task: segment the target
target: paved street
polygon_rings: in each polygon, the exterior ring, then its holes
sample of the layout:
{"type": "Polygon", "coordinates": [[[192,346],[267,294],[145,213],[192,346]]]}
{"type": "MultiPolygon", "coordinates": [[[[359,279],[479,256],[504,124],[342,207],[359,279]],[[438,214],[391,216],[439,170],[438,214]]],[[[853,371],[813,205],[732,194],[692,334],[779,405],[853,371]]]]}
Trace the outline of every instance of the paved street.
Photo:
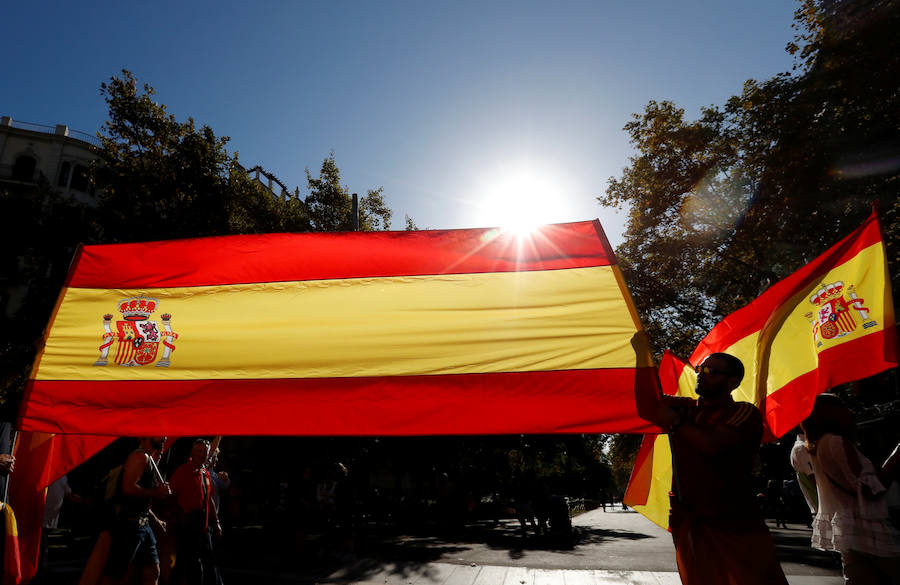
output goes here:
{"type": "MultiPolygon", "coordinates": [[[[317,577],[280,571],[276,573],[251,570],[226,570],[226,583],[324,583],[370,585],[595,585],[619,584],[662,585],[679,583],[670,535],[633,511],[612,510],[605,512],[598,509],[573,518],[576,537],[573,545],[520,536],[516,522],[507,520],[495,526],[491,523],[468,525],[465,530],[452,536],[411,535],[386,537],[369,545],[358,560],[350,561],[331,573],[317,577]]],[[[783,567],[791,585],[838,585],[843,583],[837,559],[809,548],[810,530],[801,525],[790,525],[789,529],[773,530],[783,567]]]]}
{"type": "MultiPolygon", "coordinates": [[[[489,521],[468,524],[453,533],[437,534],[439,530],[427,529],[414,534],[398,535],[396,528],[370,526],[367,536],[357,540],[357,555],[329,556],[320,542],[312,541],[302,547],[265,537],[258,527],[230,532],[220,548],[222,554],[223,578],[226,585],[311,585],[316,583],[342,585],[658,585],[679,584],[670,535],[635,512],[610,507],[608,512],[598,509],[573,517],[574,539],[565,541],[521,535],[517,521],[504,519],[497,524],[489,521]],[[287,545],[278,550],[277,542],[287,545]]],[[[790,524],[788,529],[772,529],[782,564],[791,585],[839,585],[843,582],[837,558],[809,548],[810,530],[801,524],[790,524]]],[[[92,543],[82,539],[66,545],[58,538],[52,539],[49,569],[35,585],[75,585],[92,543]]]]}

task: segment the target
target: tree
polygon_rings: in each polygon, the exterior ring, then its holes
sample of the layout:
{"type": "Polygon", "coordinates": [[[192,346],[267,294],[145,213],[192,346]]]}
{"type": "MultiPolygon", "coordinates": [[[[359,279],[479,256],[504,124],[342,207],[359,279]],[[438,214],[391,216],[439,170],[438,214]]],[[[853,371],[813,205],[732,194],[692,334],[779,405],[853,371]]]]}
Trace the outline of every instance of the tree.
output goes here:
{"type": "Polygon", "coordinates": [[[798,59],[794,73],[783,73],[763,82],[751,80],[721,107],[705,107],[697,121],[685,121],[683,111],[670,102],[651,102],[624,127],[637,151],[620,178],[610,178],[606,193],[597,199],[607,205],[631,207],[624,243],[616,250],[635,301],[658,351],[668,348],[685,357],[720,318],[748,303],[772,283],[800,267],[857,226],[869,212],[873,200],[881,199],[889,257],[897,291],[898,258],[897,237],[900,233],[900,145],[900,45],[895,32],[900,20],[900,7],[888,1],[870,3],[805,0],[795,14],[796,42],[787,47],[798,59]]]}
{"type": "MultiPolygon", "coordinates": [[[[324,160],[321,166],[318,178],[314,178],[308,168],[306,171],[309,194],[305,200],[312,226],[315,231],[348,231],[353,229],[352,206],[352,198],[348,187],[341,184],[341,176],[332,151],[324,160]]],[[[384,230],[389,228],[392,212],[386,205],[383,195],[383,187],[369,189],[366,195],[359,202],[359,229],[363,231],[384,230]]]]}
{"type": "Polygon", "coordinates": [[[226,149],[228,137],[217,137],[209,126],[196,127],[192,117],[181,123],[168,113],[165,106],[154,101],[155,90],[146,83],[140,91],[136,79],[131,72],[123,69],[121,77],[113,77],[100,88],[109,109],[109,118],[101,130],[101,154],[104,162],[94,169],[94,179],[102,194],[101,209],[104,214],[104,241],[133,241],[248,233],[309,230],[303,203],[290,198],[278,198],[250,178],[240,165],[236,154],[229,154],[226,149]]]}

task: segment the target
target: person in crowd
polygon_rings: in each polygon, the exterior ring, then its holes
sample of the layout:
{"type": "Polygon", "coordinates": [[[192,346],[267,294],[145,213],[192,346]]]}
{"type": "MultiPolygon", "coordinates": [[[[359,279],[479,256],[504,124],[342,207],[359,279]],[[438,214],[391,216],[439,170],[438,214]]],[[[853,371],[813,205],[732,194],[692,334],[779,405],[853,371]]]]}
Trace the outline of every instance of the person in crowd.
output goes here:
{"type": "Polygon", "coordinates": [[[520,532],[523,536],[527,536],[529,532],[529,524],[532,531],[537,533],[538,529],[534,510],[531,499],[532,493],[530,487],[533,481],[532,477],[521,477],[515,487],[513,503],[517,518],[520,524],[520,532]]]}
{"type": "Polygon", "coordinates": [[[175,516],[176,558],[172,579],[173,585],[218,585],[221,581],[215,562],[212,537],[221,535],[221,528],[213,499],[214,489],[209,471],[206,466],[209,455],[210,443],[204,439],[197,439],[193,444],[189,460],[177,468],[171,478],[171,488],[174,501],[175,516]]]}
{"type": "Polygon", "coordinates": [[[15,457],[11,454],[13,446],[12,444],[13,426],[10,422],[0,422],[0,497],[7,493],[7,486],[9,474],[14,471],[15,463],[15,457]]]}
{"type": "MultiPolygon", "coordinates": [[[[12,439],[13,435],[13,425],[8,422],[0,422],[0,498],[7,494],[7,490],[9,474],[14,471],[15,463],[15,458],[12,454],[13,443],[12,439]]],[[[5,546],[5,531],[0,531],[0,550],[5,546]]],[[[0,571],[3,567],[4,559],[0,557],[0,571]]],[[[2,520],[2,515],[0,515],[0,520],[2,520]]]]}
{"type": "Polygon", "coordinates": [[[818,508],[813,524],[812,547],[840,552],[845,582],[849,585],[884,583],[900,584],[900,533],[888,520],[885,480],[881,477],[893,475],[897,462],[890,459],[879,470],[857,448],[851,439],[854,427],[853,414],[835,394],[823,393],[816,397],[812,413],[802,424],[818,490],[818,508]]]}
{"type": "Polygon", "coordinates": [[[155,536],[151,524],[165,532],[166,526],[154,513],[151,508],[153,499],[166,497],[170,494],[169,487],[160,474],[157,463],[166,441],[166,437],[141,437],[140,448],[129,455],[122,469],[116,499],[116,513],[108,532],[109,550],[105,565],[103,583],[125,583],[133,581],[135,575],[142,585],[157,585],[160,573],[159,559],[155,536]]]}
{"type": "Polygon", "coordinates": [[[770,515],[775,521],[776,528],[780,527],[787,528],[785,517],[786,513],[782,481],[773,478],[768,480],[765,492],[765,499],[770,515]]]}
{"type": "Polygon", "coordinates": [[[774,543],[756,503],[752,485],[752,466],[762,438],[763,422],[760,412],[753,404],[735,401],[730,393],[739,386],[744,374],[743,364],[736,357],[722,353],[713,353],[699,366],[696,390],[700,400],[667,396],[660,404],[657,423],[669,432],[673,461],[673,480],[669,523],[675,545],[678,570],[684,585],[734,584],[749,585],[787,585],[786,579],[776,557],[774,543]]]}
{"type": "Polygon", "coordinates": [[[608,497],[605,491],[604,490],[600,490],[598,497],[600,506],[602,507],[604,513],[605,511],[606,513],[607,501],[608,497]]]}
{"type": "Polygon", "coordinates": [[[45,569],[47,561],[48,536],[49,532],[57,529],[60,515],[64,501],[69,501],[75,503],[88,503],[86,499],[73,492],[68,482],[68,475],[63,475],[48,487],[42,525],[39,569],[45,569]]]}
{"type": "MultiPolygon", "coordinates": [[[[797,434],[796,438],[791,450],[790,458],[791,464],[796,473],[798,483],[802,494],[813,518],[817,512],[818,506],[818,498],[814,471],[812,465],[811,457],[807,448],[805,435],[802,432],[797,434]]],[[[807,525],[811,528],[811,518],[807,525]]]]}
{"type": "Polygon", "coordinates": [[[231,480],[228,473],[224,471],[215,471],[219,461],[220,450],[216,448],[210,457],[208,468],[213,488],[213,503],[218,514],[221,520],[221,495],[229,489],[231,485],[231,480]]]}

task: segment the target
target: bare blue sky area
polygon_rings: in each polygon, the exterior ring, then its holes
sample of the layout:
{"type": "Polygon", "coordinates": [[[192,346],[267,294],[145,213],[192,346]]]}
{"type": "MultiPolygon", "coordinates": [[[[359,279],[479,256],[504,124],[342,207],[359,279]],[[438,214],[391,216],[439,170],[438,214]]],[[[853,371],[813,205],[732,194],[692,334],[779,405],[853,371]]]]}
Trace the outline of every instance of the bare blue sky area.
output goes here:
{"type": "Polygon", "coordinates": [[[4,63],[0,84],[0,113],[18,120],[96,132],[107,116],[98,86],[124,67],[157,89],[158,97],[180,121],[190,116],[229,137],[244,166],[263,165],[290,186],[305,188],[305,167],[317,175],[323,158],[333,149],[346,185],[356,193],[381,185],[394,214],[393,229],[402,229],[406,213],[422,228],[499,226],[522,213],[546,223],[600,218],[614,246],[620,242],[623,218],[596,204],[609,176],[619,175],[631,152],[622,126],[651,99],[671,99],[695,116],[702,105],[721,104],[749,78],[764,79],[791,68],[792,60],[783,48],[793,37],[792,14],[798,4],[788,0],[744,2],[701,1],[487,2],[396,2],[392,1],[116,2],[17,2],[3,7],[4,32],[0,39],[4,63]]]}

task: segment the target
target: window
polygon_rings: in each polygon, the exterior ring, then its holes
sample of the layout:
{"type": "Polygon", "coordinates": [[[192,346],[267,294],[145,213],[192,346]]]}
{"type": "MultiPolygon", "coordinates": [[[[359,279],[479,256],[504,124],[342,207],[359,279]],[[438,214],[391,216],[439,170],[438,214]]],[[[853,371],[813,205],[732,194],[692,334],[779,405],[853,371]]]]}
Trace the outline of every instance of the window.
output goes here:
{"type": "Polygon", "coordinates": [[[60,170],[58,182],[58,187],[65,187],[68,185],[71,168],[71,164],[68,162],[63,162],[60,170]]]}
{"type": "Polygon", "coordinates": [[[82,192],[88,192],[88,169],[86,166],[79,164],[74,164],[74,170],[71,182],[71,189],[82,192]]]}
{"type": "Polygon", "coordinates": [[[34,177],[37,159],[27,155],[21,155],[16,158],[13,170],[13,180],[32,182],[34,177]]]}

